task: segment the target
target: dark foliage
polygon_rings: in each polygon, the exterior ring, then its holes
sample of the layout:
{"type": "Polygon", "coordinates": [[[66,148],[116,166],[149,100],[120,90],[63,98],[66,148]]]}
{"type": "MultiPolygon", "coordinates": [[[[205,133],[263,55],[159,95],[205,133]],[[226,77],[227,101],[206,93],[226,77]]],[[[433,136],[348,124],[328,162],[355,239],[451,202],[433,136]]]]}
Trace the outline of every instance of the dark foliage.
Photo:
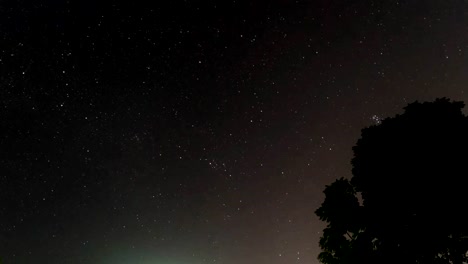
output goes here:
{"type": "Polygon", "coordinates": [[[467,262],[468,240],[468,213],[466,209],[468,198],[468,119],[462,112],[464,102],[453,102],[444,98],[431,102],[408,104],[403,114],[383,120],[381,124],[363,129],[361,137],[354,148],[353,168],[351,181],[341,178],[325,188],[326,199],[316,213],[320,219],[329,223],[320,241],[322,252],[318,258],[324,264],[347,263],[460,263],[467,262]],[[359,203],[358,196],[362,196],[362,204],[359,203]]]}

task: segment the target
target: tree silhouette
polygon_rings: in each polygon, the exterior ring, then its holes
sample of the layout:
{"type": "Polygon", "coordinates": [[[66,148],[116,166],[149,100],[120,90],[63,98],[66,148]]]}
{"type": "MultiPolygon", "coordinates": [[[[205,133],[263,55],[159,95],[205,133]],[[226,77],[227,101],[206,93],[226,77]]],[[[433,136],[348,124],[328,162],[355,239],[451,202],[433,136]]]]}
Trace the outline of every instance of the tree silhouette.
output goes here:
{"type": "Polygon", "coordinates": [[[322,249],[318,259],[325,264],[370,263],[468,263],[468,189],[466,183],[468,179],[468,118],[462,112],[464,102],[453,102],[443,97],[432,102],[412,103],[405,107],[404,113],[395,117],[384,119],[380,124],[363,129],[361,137],[353,148],[354,154],[351,180],[341,178],[325,188],[325,201],[315,213],[328,224],[319,243],[322,249]]]}

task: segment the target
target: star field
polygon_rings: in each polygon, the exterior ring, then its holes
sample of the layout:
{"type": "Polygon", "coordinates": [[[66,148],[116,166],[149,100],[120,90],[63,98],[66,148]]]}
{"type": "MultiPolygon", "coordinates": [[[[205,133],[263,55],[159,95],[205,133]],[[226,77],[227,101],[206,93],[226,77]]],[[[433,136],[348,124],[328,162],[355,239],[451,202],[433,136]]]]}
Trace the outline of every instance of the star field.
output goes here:
{"type": "Polygon", "coordinates": [[[0,257],[7,263],[195,263],[273,263],[318,263],[320,233],[324,226],[313,213],[324,199],[322,189],[336,178],[351,176],[351,150],[363,127],[380,123],[384,117],[396,115],[407,103],[444,97],[468,102],[465,91],[468,80],[468,3],[464,1],[251,1],[180,1],[147,3],[111,1],[24,1],[0,2],[0,257]]]}

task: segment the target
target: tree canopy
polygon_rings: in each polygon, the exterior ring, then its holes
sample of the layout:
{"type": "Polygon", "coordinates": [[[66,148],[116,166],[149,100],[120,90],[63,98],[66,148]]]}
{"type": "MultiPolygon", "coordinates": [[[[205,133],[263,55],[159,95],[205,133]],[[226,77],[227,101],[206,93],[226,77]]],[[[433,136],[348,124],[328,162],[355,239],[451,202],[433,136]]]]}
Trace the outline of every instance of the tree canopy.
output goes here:
{"type": "Polygon", "coordinates": [[[361,137],[353,148],[354,156],[351,180],[341,178],[325,188],[325,200],[319,209],[315,212],[327,225],[320,240],[322,250],[318,259],[325,264],[368,263],[468,263],[468,213],[466,209],[468,197],[468,118],[462,112],[464,102],[454,102],[442,97],[432,102],[415,102],[406,106],[403,114],[384,119],[379,125],[374,125],[363,129],[361,137]]]}

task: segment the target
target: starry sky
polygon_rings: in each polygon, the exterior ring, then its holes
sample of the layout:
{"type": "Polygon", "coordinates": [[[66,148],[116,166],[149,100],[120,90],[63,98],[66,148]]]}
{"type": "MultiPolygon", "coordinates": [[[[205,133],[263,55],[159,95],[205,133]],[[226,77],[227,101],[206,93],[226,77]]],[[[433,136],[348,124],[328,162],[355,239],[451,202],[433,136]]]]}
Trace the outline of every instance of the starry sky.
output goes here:
{"type": "Polygon", "coordinates": [[[279,264],[304,263],[318,264],[318,241],[324,226],[313,213],[324,199],[322,189],[337,178],[350,176],[352,149],[363,127],[379,123],[381,118],[398,114],[407,103],[444,97],[467,102],[468,64],[468,2],[449,0],[405,1],[339,0],[175,1],[58,1],[6,0],[0,2],[0,255],[6,263],[194,264],[213,263],[279,264]]]}

